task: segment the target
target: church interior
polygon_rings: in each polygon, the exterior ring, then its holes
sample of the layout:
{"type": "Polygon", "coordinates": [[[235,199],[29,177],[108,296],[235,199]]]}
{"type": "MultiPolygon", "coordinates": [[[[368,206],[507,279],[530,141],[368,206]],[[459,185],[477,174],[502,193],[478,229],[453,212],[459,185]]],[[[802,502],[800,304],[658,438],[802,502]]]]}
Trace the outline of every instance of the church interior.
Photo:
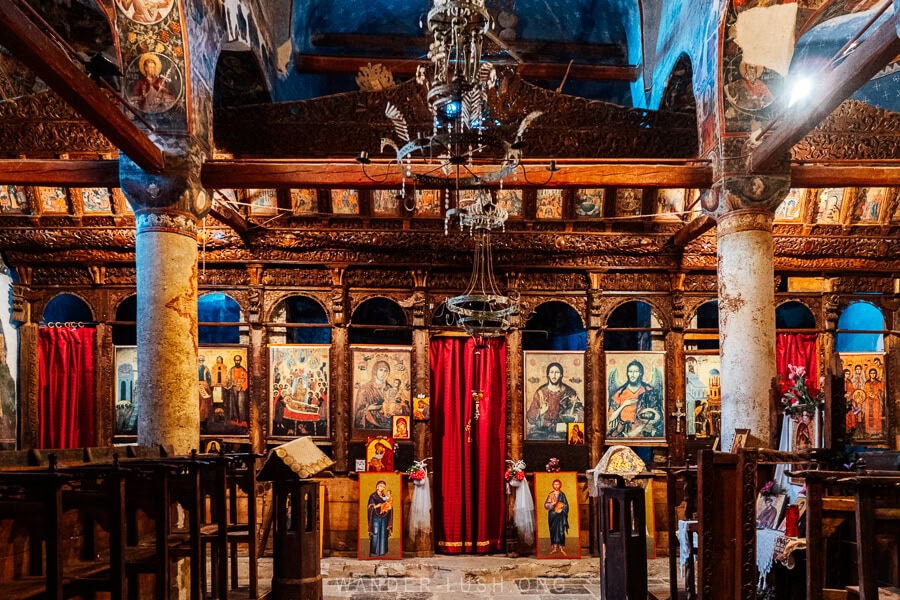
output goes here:
{"type": "Polygon", "coordinates": [[[448,556],[501,556],[558,565],[589,558],[603,598],[647,596],[647,561],[668,556],[668,598],[871,598],[900,589],[900,386],[894,317],[900,314],[900,5],[897,0],[122,0],[0,0],[0,286],[8,308],[0,310],[0,583],[12,598],[322,598],[322,558],[408,565],[448,556]],[[271,582],[256,573],[260,556],[275,557],[271,582]]]}

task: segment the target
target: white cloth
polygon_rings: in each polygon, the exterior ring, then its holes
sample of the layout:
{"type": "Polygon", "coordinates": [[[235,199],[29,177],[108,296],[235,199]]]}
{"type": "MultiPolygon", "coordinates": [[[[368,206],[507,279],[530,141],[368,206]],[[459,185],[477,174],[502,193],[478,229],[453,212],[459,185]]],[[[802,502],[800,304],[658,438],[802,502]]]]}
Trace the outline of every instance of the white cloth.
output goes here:
{"type": "MultiPolygon", "coordinates": [[[[697,520],[678,520],[678,527],[679,551],[679,563],[681,571],[681,577],[684,578],[684,568],[692,551],[691,544],[695,537],[688,529],[691,524],[696,524],[697,520]]],[[[696,547],[696,543],[693,545],[696,547]]]]}
{"type": "Polygon", "coordinates": [[[768,529],[757,529],[757,566],[759,574],[758,588],[766,588],[766,578],[772,566],[777,540],[784,535],[779,530],[768,529]]]}
{"type": "Polygon", "coordinates": [[[516,493],[514,507],[514,520],[519,536],[525,544],[530,545],[534,543],[535,529],[535,508],[527,478],[526,477],[516,489],[516,493]]]}
{"type": "Polygon", "coordinates": [[[431,511],[432,505],[429,478],[427,474],[422,481],[422,485],[414,485],[412,495],[409,516],[409,537],[414,540],[420,531],[425,534],[430,534],[431,530],[431,511]]]}

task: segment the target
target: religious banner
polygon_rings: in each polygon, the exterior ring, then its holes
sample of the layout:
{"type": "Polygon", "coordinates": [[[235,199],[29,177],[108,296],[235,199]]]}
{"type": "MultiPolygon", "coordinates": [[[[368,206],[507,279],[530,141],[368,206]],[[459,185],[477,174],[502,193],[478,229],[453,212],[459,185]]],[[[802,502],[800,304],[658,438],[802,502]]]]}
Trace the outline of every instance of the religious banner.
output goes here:
{"type": "Polygon", "coordinates": [[[270,436],[275,437],[296,437],[308,435],[327,439],[329,433],[330,361],[330,345],[269,345],[270,436]]]}
{"type": "Polygon", "coordinates": [[[665,404],[664,400],[665,382],[665,352],[606,352],[607,412],[607,439],[615,439],[617,444],[641,442],[665,442],[665,404]]]}
{"type": "Polygon", "coordinates": [[[524,390],[525,440],[551,440],[566,441],[568,437],[568,423],[584,423],[584,351],[525,351],[524,356],[524,390]]]}
{"type": "Polygon", "coordinates": [[[202,436],[239,435],[249,435],[249,373],[247,369],[247,351],[245,347],[199,347],[198,352],[198,382],[200,413],[200,432],[202,436]]]}
{"type": "Polygon", "coordinates": [[[388,348],[359,346],[351,348],[353,415],[353,429],[364,433],[381,431],[390,432],[394,415],[411,416],[411,347],[388,348]]]}
{"type": "Polygon", "coordinates": [[[720,436],[721,414],[720,359],[719,354],[685,354],[685,391],[686,431],[689,436],[704,437],[720,436]]]}
{"type": "Polygon", "coordinates": [[[402,559],[402,494],[403,484],[401,474],[381,472],[359,472],[358,543],[358,560],[381,559],[402,559]]]}
{"type": "Polygon", "coordinates": [[[129,436],[136,436],[138,424],[138,404],[136,396],[138,374],[137,361],[137,348],[133,346],[116,346],[114,351],[116,380],[114,393],[115,409],[114,437],[129,436]]]}
{"type": "Polygon", "coordinates": [[[881,353],[839,353],[844,377],[844,395],[847,400],[846,426],[854,441],[862,443],[875,443],[887,441],[889,423],[885,404],[886,390],[885,355],[881,353]]]}
{"type": "Polygon", "coordinates": [[[581,553],[577,472],[535,472],[536,524],[536,545],[535,549],[537,558],[555,558],[564,559],[579,558],[581,553]]]}

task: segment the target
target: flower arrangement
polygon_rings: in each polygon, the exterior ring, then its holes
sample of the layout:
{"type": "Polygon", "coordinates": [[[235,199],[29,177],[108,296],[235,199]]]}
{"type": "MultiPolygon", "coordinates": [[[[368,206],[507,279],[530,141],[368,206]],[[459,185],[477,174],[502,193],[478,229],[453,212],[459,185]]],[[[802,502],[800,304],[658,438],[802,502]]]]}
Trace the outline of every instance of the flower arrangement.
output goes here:
{"type": "Polygon", "coordinates": [[[522,460],[513,461],[511,460],[506,460],[508,466],[505,472],[505,478],[507,482],[514,481],[521,481],[525,479],[525,473],[526,463],[522,460]]]}
{"type": "Polygon", "coordinates": [[[782,396],[781,401],[782,410],[789,415],[799,415],[805,412],[813,413],[819,408],[824,407],[824,392],[820,390],[815,397],[811,396],[810,392],[806,384],[806,372],[804,367],[800,366],[788,365],[789,369],[789,386],[782,396]]]}
{"type": "Polygon", "coordinates": [[[775,494],[775,482],[770,480],[765,484],[761,487],[759,493],[764,496],[773,495],[775,494]]]}
{"type": "Polygon", "coordinates": [[[548,462],[545,468],[547,472],[560,472],[560,463],[559,459],[555,457],[551,457],[548,462]]]}
{"type": "Polygon", "coordinates": [[[412,465],[406,470],[410,480],[414,481],[421,481],[425,479],[427,475],[427,471],[425,467],[425,460],[420,461],[414,461],[412,465]]]}

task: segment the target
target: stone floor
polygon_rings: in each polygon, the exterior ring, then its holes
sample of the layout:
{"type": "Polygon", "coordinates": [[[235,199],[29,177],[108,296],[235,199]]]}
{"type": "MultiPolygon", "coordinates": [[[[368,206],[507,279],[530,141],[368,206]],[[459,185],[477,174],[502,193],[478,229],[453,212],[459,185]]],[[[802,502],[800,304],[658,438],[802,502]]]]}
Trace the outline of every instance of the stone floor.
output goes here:
{"type": "MultiPolygon", "coordinates": [[[[451,599],[518,598],[562,600],[569,597],[583,599],[600,597],[599,559],[595,557],[566,560],[542,560],[489,555],[485,556],[439,556],[398,561],[361,561],[339,558],[324,559],[322,563],[324,598],[331,599],[369,600],[395,598],[402,600],[451,599]]],[[[668,598],[668,559],[652,559],[649,564],[648,587],[659,596],[668,598]]]]}
{"type": "MultiPolygon", "coordinates": [[[[556,600],[600,598],[599,559],[595,557],[565,560],[538,560],[530,557],[510,558],[500,555],[483,556],[437,556],[426,558],[409,558],[402,561],[360,560],[348,558],[324,558],[322,562],[324,600],[456,600],[496,598],[502,599],[556,600]]],[[[650,559],[648,566],[648,589],[658,598],[669,598],[668,581],[668,558],[650,559]]],[[[267,592],[271,586],[271,558],[262,558],[260,562],[260,592],[267,592]]]]}

